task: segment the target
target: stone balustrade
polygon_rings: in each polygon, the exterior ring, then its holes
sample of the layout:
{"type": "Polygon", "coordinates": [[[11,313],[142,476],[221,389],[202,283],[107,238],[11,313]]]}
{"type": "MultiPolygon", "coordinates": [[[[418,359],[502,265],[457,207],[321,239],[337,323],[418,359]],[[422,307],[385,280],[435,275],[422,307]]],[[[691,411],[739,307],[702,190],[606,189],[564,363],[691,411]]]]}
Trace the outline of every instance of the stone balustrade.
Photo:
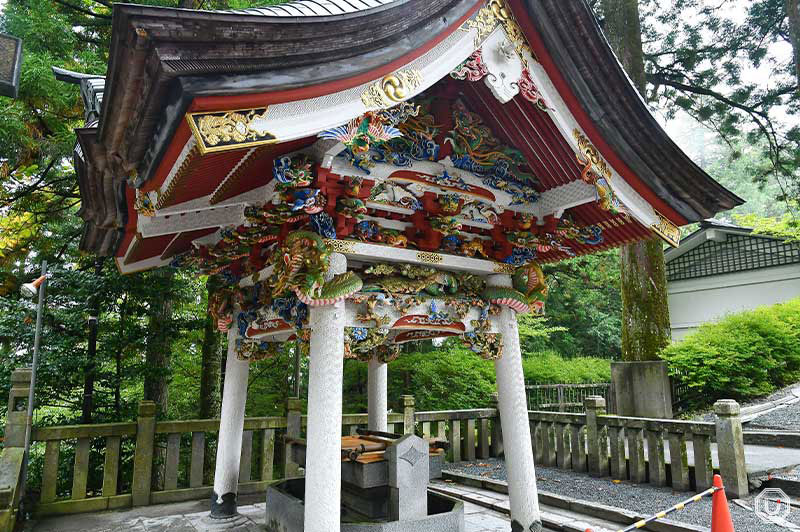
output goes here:
{"type": "MultiPolygon", "coordinates": [[[[153,402],[142,401],[136,422],[34,428],[32,436],[35,461],[28,490],[39,495],[35,510],[39,515],[77,513],[207,498],[211,496],[214,457],[219,420],[157,421],[153,402]]],[[[585,400],[586,413],[529,412],[535,463],[603,476],[664,486],[668,480],[676,490],[701,489],[710,486],[712,474],[711,451],[713,441],[717,443],[721,469],[730,496],[738,497],[748,493],[738,404],[722,400],[715,405],[719,420],[715,423],[647,419],[606,415],[603,397],[590,397],[585,400]],[[689,467],[687,445],[692,445],[695,466],[689,467]],[[670,464],[665,464],[664,447],[669,448],[670,464]]],[[[416,411],[412,396],[402,396],[402,411],[388,414],[388,431],[396,433],[412,433],[449,441],[448,462],[500,456],[504,450],[495,397],[491,408],[424,412],[416,411]]],[[[306,419],[299,411],[302,402],[290,399],[288,417],[245,418],[239,481],[239,494],[263,492],[274,479],[297,475],[299,470],[291,461],[284,442],[304,437],[306,419]]],[[[368,414],[344,414],[342,421],[342,435],[354,434],[359,427],[367,428],[368,414]]],[[[6,446],[2,458],[16,456],[14,432],[20,430],[16,413],[10,410],[6,433],[14,444],[6,446]]],[[[14,396],[22,395],[24,386],[15,381],[14,396]]],[[[16,485],[12,479],[0,478],[0,483],[16,485]]]]}
{"type": "Polygon", "coordinates": [[[726,490],[730,498],[747,496],[748,487],[742,431],[738,403],[730,400],[719,400],[714,406],[718,418],[716,422],[702,422],[626,417],[605,414],[605,398],[593,396],[584,400],[585,414],[536,411],[529,412],[535,460],[538,464],[589,473],[594,476],[665,486],[669,483],[673,489],[683,491],[708,489],[711,485],[714,470],[712,463],[712,445],[716,444],[720,472],[725,480],[726,490]],[[693,458],[691,467],[689,461],[689,447],[693,458]],[[668,451],[669,464],[666,460],[665,447],[668,451]]]}

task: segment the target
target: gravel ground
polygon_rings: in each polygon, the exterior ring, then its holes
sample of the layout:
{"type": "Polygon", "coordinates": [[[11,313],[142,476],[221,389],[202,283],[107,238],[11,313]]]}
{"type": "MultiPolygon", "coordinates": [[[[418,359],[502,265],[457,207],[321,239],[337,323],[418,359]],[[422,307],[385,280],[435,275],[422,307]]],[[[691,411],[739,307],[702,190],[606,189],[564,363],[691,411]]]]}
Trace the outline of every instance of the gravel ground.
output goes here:
{"type": "Polygon", "coordinates": [[[754,419],[745,425],[745,429],[755,430],[756,429],[765,429],[791,431],[800,431],[800,402],[766,413],[754,419]]]}
{"type": "MultiPolygon", "coordinates": [[[[616,483],[608,479],[593,478],[584,474],[544,467],[536,466],[538,489],[553,493],[630,510],[643,514],[652,514],[665,509],[690,497],[693,493],[675,492],[668,488],[658,488],[647,485],[640,485],[623,482],[616,483]]],[[[463,462],[445,465],[446,470],[501,480],[506,480],[505,466],[502,460],[490,459],[473,462],[463,462]]],[[[736,532],[780,532],[788,529],[772,524],[764,523],[752,512],[731,502],[729,504],[736,532]]],[[[688,506],[683,510],[669,515],[671,519],[702,526],[710,527],[711,511],[711,503],[709,499],[688,506]]],[[[800,508],[794,507],[790,513],[789,520],[800,527],[800,508]]],[[[749,508],[753,507],[753,497],[742,500],[749,508]]]]}
{"type": "MultiPolygon", "coordinates": [[[[796,430],[800,430],[800,403],[760,416],[744,426],[745,430],[749,428],[756,429],[762,429],[766,428],[791,431],[796,430]],[[779,412],[786,410],[783,414],[779,412]],[[757,422],[761,424],[756,425],[757,422]]],[[[777,400],[790,395],[793,388],[800,386],[800,383],[795,383],[764,397],[753,400],[747,403],[741,404],[742,408],[761,404],[777,400]]],[[[715,414],[711,410],[701,413],[694,417],[695,420],[713,422],[716,418],[715,414]]]]}
{"type": "MultiPolygon", "coordinates": [[[[800,467],[792,470],[772,474],[772,477],[786,480],[790,480],[800,482],[800,467]]],[[[795,501],[799,504],[800,504],[800,501],[795,501]]]]}

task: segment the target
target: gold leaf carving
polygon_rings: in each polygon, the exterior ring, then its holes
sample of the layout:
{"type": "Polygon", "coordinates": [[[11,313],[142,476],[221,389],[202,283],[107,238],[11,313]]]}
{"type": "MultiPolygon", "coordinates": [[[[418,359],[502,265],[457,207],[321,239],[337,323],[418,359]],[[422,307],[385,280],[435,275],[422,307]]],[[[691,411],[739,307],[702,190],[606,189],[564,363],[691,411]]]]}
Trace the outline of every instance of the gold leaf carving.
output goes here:
{"type": "Polygon", "coordinates": [[[464,30],[476,29],[475,47],[479,48],[483,42],[498,24],[502,25],[508,38],[514,45],[515,49],[525,68],[529,68],[524,51],[536,58],[524,34],[516,21],[510,8],[505,0],[489,0],[486,6],[482,8],[474,18],[466,21],[464,30]]]}
{"type": "Polygon", "coordinates": [[[612,173],[608,165],[595,147],[581,131],[576,128],[573,132],[573,136],[577,142],[579,151],[576,155],[579,165],[583,166],[582,179],[587,182],[593,183],[600,177],[607,179],[611,179],[612,173]],[[595,178],[589,175],[594,172],[595,178]]]}
{"type": "Polygon", "coordinates": [[[515,274],[515,268],[513,265],[504,263],[495,263],[493,270],[493,272],[497,273],[510,274],[515,274]]]}
{"type": "Polygon", "coordinates": [[[345,254],[350,253],[354,253],[356,244],[355,242],[343,240],[335,239],[325,239],[324,241],[327,246],[331,252],[343,253],[345,254]]]}
{"type": "Polygon", "coordinates": [[[264,128],[264,124],[267,119],[267,107],[234,111],[206,113],[195,113],[188,115],[190,125],[202,153],[232,149],[274,142],[276,137],[264,128]]]}
{"type": "Polygon", "coordinates": [[[659,221],[651,225],[651,229],[656,233],[672,247],[679,247],[681,235],[679,228],[664,216],[656,211],[655,213],[659,221]]]}
{"type": "Polygon", "coordinates": [[[390,107],[410,97],[413,93],[421,84],[423,80],[422,72],[418,69],[413,68],[393,73],[370,85],[362,94],[361,99],[363,104],[368,108],[385,108],[390,107]]]}
{"type": "Polygon", "coordinates": [[[422,262],[426,263],[435,264],[441,263],[443,260],[443,256],[437,253],[429,252],[417,252],[417,259],[422,262]]]}

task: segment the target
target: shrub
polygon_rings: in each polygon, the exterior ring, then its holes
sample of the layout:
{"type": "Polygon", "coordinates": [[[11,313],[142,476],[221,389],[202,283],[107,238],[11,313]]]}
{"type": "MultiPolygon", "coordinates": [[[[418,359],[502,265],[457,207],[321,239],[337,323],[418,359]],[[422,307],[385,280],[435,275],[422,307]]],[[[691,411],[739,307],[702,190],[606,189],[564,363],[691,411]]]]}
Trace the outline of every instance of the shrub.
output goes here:
{"type": "Polygon", "coordinates": [[[800,380],[800,298],[785,303],[730,315],[715,323],[703,325],[694,333],[664,349],[660,355],[669,363],[671,373],[681,375],[680,379],[701,397],[692,406],[704,406],[722,398],[747,400],[768,394],[778,388],[800,380]]]}
{"type": "Polygon", "coordinates": [[[526,381],[540,384],[581,383],[610,382],[610,360],[590,357],[577,357],[565,359],[553,350],[540,352],[524,353],[523,370],[526,381]]]}

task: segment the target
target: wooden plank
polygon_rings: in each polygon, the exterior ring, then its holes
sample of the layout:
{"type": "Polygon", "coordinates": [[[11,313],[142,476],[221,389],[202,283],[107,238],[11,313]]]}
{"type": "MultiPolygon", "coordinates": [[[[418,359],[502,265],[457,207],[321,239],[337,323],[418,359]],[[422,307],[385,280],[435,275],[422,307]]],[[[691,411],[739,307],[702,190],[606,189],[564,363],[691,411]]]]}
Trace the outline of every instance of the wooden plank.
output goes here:
{"type": "Polygon", "coordinates": [[[42,503],[49,503],[56,500],[56,494],[60,447],[60,440],[48,440],[46,444],[44,462],[44,466],[42,476],[42,490],[41,499],[42,503]]]}
{"type": "Polygon", "coordinates": [[[274,473],[273,469],[274,465],[275,437],[275,429],[264,429],[262,433],[261,464],[261,472],[260,481],[272,481],[274,473]]]}
{"type": "Polygon", "coordinates": [[[189,488],[199,487],[203,485],[204,477],[205,445],[205,433],[200,431],[192,432],[191,455],[189,482],[189,488]]]}
{"type": "Polygon", "coordinates": [[[117,488],[119,469],[119,464],[121,437],[117,436],[110,436],[106,438],[105,446],[104,471],[102,490],[102,496],[109,497],[117,495],[117,488]]]}
{"type": "Polygon", "coordinates": [[[164,490],[172,490],[177,489],[178,471],[180,452],[181,433],[170,433],[167,438],[167,451],[165,467],[164,490]]]}
{"type": "Polygon", "coordinates": [[[75,452],[72,489],[71,500],[86,499],[88,475],[90,447],[91,442],[91,438],[80,438],[77,442],[75,452]]]}
{"type": "Polygon", "coordinates": [[[248,430],[243,432],[242,437],[242,447],[240,457],[240,464],[239,483],[251,481],[252,465],[252,451],[253,431],[248,430]]]}
{"type": "Polygon", "coordinates": [[[490,457],[489,436],[489,419],[479,419],[479,457],[482,459],[486,459],[490,457]]]}

